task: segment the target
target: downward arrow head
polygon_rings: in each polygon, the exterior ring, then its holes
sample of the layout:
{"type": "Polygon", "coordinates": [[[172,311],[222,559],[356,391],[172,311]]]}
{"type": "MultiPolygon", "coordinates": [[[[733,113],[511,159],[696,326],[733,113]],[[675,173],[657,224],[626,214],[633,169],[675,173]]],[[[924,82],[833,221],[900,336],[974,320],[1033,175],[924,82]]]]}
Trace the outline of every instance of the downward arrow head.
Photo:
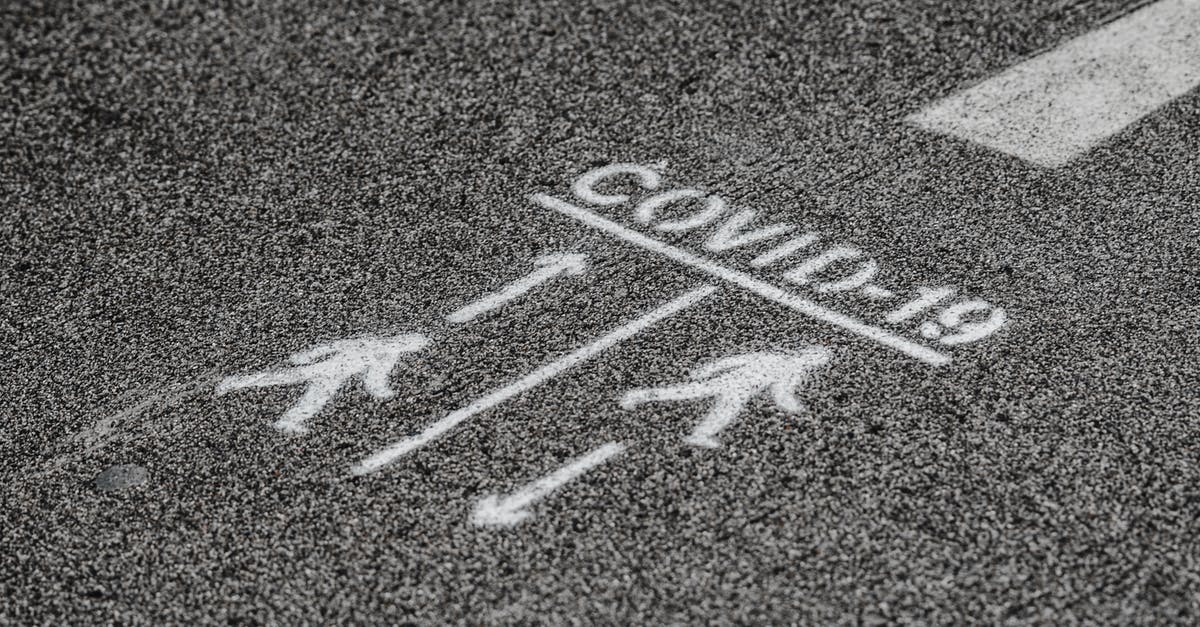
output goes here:
{"type": "Polygon", "coordinates": [[[472,523],[478,526],[514,526],[532,515],[527,509],[530,505],[544,498],[562,486],[625,450],[625,445],[618,442],[609,442],[570,462],[552,473],[525,486],[509,496],[503,497],[492,495],[482,498],[477,504],[471,516],[472,523]]]}

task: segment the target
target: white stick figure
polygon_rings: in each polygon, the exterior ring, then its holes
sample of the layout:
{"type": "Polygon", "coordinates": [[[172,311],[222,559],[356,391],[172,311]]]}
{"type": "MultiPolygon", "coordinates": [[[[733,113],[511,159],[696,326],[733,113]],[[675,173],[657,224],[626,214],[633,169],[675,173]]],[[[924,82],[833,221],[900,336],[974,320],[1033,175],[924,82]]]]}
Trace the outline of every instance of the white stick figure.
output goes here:
{"type": "Polygon", "coordinates": [[[809,381],[816,370],[829,362],[830,352],[827,348],[813,346],[792,352],[755,352],[723,358],[701,366],[691,374],[691,381],[663,387],[631,390],[622,397],[621,406],[626,409],[632,409],[644,403],[696,399],[710,397],[714,399],[713,405],[685,441],[693,445],[710,448],[719,446],[716,436],[740,413],[748,401],[760,393],[769,390],[777,406],[786,411],[795,413],[803,410],[803,405],[795,394],[796,390],[809,381]]]}

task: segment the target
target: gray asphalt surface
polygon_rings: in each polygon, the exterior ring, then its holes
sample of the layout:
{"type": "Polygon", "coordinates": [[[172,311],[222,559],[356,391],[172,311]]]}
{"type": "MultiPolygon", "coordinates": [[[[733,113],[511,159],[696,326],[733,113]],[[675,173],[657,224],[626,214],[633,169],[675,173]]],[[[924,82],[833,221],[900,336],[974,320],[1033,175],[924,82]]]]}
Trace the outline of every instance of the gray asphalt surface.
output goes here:
{"type": "Polygon", "coordinates": [[[1129,1],[785,3],[223,3],[7,3],[0,10],[0,299],[0,623],[942,623],[1193,623],[1200,619],[1200,279],[1200,92],[1176,100],[1065,168],[1050,170],[901,123],[907,113],[1131,10],[1129,1]],[[665,161],[671,186],[698,185],[777,220],[793,219],[872,252],[894,286],[947,284],[1005,306],[1011,323],[989,340],[955,350],[952,365],[934,369],[731,287],[526,395],[499,406],[376,476],[352,477],[348,465],[710,278],[529,203],[534,191],[565,196],[574,177],[598,164],[665,161]],[[832,349],[833,363],[803,394],[809,411],[792,416],[759,398],[711,451],[680,442],[705,407],[697,402],[618,408],[623,390],[683,380],[692,366],[716,356],[816,343],[832,349]],[[270,428],[300,391],[283,387],[213,396],[220,376],[262,370],[311,345],[360,334],[431,332],[436,344],[392,372],[396,398],[381,402],[348,390],[294,438],[270,428]],[[512,491],[610,439],[630,450],[533,507],[535,517],[512,529],[475,528],[468,516],[478,497],[512,491]],[[565,250],[587,253],[595,266],[465,327],[445,328],[445,313],[525,273],[536,255],[565,250]]]}

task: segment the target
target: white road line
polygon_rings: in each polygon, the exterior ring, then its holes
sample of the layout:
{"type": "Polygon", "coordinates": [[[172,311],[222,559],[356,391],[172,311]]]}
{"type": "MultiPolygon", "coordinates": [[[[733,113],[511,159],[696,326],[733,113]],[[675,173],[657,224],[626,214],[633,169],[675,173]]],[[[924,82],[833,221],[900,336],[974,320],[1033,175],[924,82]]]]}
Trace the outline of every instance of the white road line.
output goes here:
{"type": "Polygon", "coordinates": [[[501,306],[508,302],[521,296],[535,287],[558,277],[568,275],[577,275],[585,271],[587,267],[586,255],[578,254],[560,254],[542,255],[534,261],[536,268],[525,276],[505,286],[496,292],[487,295],[449,314],[447,320],[453,323],[465,323],[486,312],[501,306]]]}
{"type": "Polygon", "coordinates": [[[605,350],[696,303],[716,291],[715,286],[703,286],[689,291],[665,304],[610,332],[591,343],[547,364],[516,381],[493,391],[464,407],[451,413],[428,427],[418,435],[398,441],[364,459],[351,469],[354,474],[361,475],[375,472],[405,455],[431,442],[473,416],[527,391],[599,354],[605,350]]]}
{"type": "Polygon", "coordinates": [[[704,272],[825,323],[831,324],[932,365],[950,364],[951,359],[948,355],[824,307],[739,271],[727,268],[696,255],[646,236],[572,204],[544,194],[533,194],[530,199],[542,206],[559,212],[628,242],[704,272]]]}
{"type": "Polygon", "coordinates": [[[472,523],[478,526],[513,526],[531,516],[527,508],[535,502],[548,496],[556,490],[590,470],[624,451],[626,447],[623,443],[610,442],[567,464],[547,476],[541,478],[508,496],[492,495],[482,498],[476,505],[471,518],[472,523]]]}
{"type": "Polygon", "coordinates": [[[908,121],[926,129],[978,143],[1045,167],[1058,167],[1200,84],[1200,0],[1161,0],[1011,68],[982,83],[937,102],[922,111],[908,117],[908,121]]]}

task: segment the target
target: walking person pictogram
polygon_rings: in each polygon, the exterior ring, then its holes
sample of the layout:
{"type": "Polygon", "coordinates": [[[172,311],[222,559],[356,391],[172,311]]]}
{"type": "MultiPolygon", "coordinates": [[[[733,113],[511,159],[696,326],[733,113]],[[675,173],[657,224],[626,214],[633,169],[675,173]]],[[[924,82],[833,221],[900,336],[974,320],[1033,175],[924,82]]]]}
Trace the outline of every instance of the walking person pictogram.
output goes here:
{"type": "Polygon", "coordinates": [[[288,360],[293,366],[254,374],[230,376],[222,380],[215,389],[218,396],[239,389],[307,384],[304,394],[274,425],[278,430],[298,434],[307,432],[306,421],[319,413],[347,382],[354,377],[361,377],[363,389],[375,399],[388,399],[395,395],[389,384],[390,373],[403,354],[420,350],[429,344],[428,338],[420,334],[406,334],[385,338],[356,338],[339,340],[291,355],[288,360]]]}
{"type": "Polygon", "coordinates": [[[638,389],[627,392],[621,399],[621,407],[632,410],[643,403],[713,398],[713,405],[685,441],[692,445],[711,448],[720,446],[715,436],[731,423],[750,400],[760,393],[768,391],[779,408],[792,413],[802,411],[803,405],[796,395],[796,391],[809,381],[817,370],[829,362],[830,352],[827,348],[812,346],[794,352],[754,352],[719,359],[699,367],[691,375],[691,381],[663,387],[638,389]]]}

